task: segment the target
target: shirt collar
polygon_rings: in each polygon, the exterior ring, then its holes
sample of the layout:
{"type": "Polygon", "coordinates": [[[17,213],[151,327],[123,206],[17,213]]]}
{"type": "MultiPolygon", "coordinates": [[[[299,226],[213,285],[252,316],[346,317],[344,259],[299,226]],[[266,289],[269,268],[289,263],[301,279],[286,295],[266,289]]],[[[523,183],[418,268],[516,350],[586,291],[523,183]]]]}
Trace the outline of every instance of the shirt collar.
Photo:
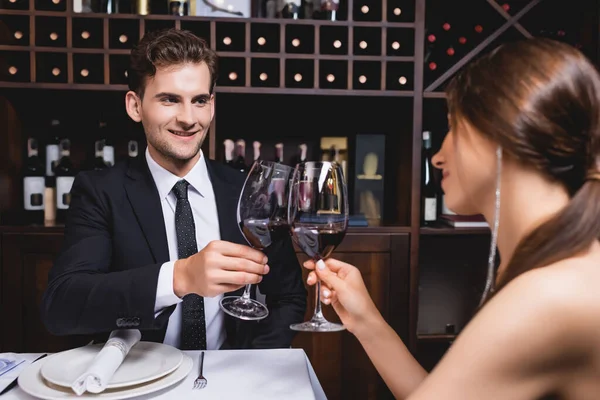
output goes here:
{"type": "Polygon", "coordinates": [[[158,164],[151,156],[147,148],[146,147],[145,155],[148,166],[157,188],[161,199],[166,199],[173,187],[179,180],[184,179],[190,184],[190,187],[194,189],[203,197],[203,194],[201,189],[203,184],[206,184],[209,180],[208,171],[202,150],[200,150],[200,156],[197,162],[188,173],[187,175],[182,178],[175,175],[158,164]]]}

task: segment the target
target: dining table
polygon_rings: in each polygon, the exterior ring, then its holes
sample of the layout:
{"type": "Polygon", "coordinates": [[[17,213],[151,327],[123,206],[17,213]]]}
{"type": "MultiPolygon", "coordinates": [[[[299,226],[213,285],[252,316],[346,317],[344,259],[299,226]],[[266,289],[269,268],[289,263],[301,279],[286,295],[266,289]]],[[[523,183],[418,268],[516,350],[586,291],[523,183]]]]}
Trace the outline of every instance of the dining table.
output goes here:
{"type": "Polygon", "coordinates": [[[107,399],[114,400],[127,398],[144,399],[214,399],[309,400],[322,400],[327,398],[308,357],[303,349],[285,348],[287,349],[265,349],[182,351],[184,360],[181,367],[171,374],[180,373],[177,382],[149,393],[148,386],[138,385],[143,389],[136,393],[136,386],[123,388],[128,390],[109,389],[97,394],[87,392],[78,397],[69,387],[58,387],[46,381],[41,375],[42,367],[53,357],[52,353],[16,353],[27,361],[0,377],[5,380],[18,377],[17,382],[0,395],[0,400],[65,399],[69,398],[90,399],[107,399]],[[200,361],[203,357],[202,374],[206,382],[201,389],[195,383],[200,373],[200,361]]]}

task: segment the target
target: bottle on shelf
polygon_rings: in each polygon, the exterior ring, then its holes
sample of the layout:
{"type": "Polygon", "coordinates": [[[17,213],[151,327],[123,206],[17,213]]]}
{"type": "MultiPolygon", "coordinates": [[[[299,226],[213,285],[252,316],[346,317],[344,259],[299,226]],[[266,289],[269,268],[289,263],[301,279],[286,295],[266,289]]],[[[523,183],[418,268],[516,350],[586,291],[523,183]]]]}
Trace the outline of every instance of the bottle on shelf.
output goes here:
{"type": "Polygon", "coordinates": [[[76,173],[70,155],[70,149],[71,145],[69,139],[63,139],[60,143],[61,158],[55,169],[56,179],[56,205],[57,209],[56,218],[57,222],[64,223],[66,219],[66,213],[70,205],[70,193],[76,173]]]}
{"type": "Polygon", "coordinates": [[[182,16],[186,16],[189,15],[189,5],[187,0],[168,0],[169,12],[172,15],[182,16]]]}
{"type": "Polygon", "coordinates": [[[292,19],[299,19],[300,7],[300,0],[284,0],[284,4],[282,10],[281,8],[280,13],[281,18],[292,19]]]}
{"type": "Polygon", "coordinates": [[[292,166],[294,166],[297,164],[305,162],[307,159],[307,150],[308,146],[304,143],[303,143],[299,145],[298,146],[297,154],[293,157],[292,166]]]}
{"type": "Polygon", "coordinates": [[[227,139],[222,143],[224,144],[224,148],[225,164],[233,167],[234,159],[234,155],[235,145],[232,139],[227,139]]]}
{"type": "Polygon", "coordinates": [[[94,145],[95,151],[95,155],[92,167],[92,169],[97,170],[101,170],[105,169],[109,167],[104,159],[105,139],[101,139],[96,141],[94,145]]]}
{"type": "Polygon", "coordinates": [[[260,154],[261,142],[257,141],[255,141],[253,142],[253,146],[254,154],[253,161],[256,161],[260,159],[260,154]]]}
{"type": "Polygon", "coordinates": [[[333,21],[337,21],[337,12],[339,8],[339,0],[321,0],[320,15],[321,19],[333,21]]]}
{"type": "Polygon", "coordinates": [[[437,220],[438,206],[437,208],[438,191],[433,178],[432,150],[431,149],[431,131],[424,131],[422,137],[423,141],[422,156],[422,168],[421,191],[421,221],[422,225],[433,225],[437,220]]]}
{"type": "Polygon", "coordinates": [[[103,141],[102,146],[102,156],[105,164],[109,167],[113,166],[115,162],[115,154],[114,145],[112,141],[112,136],[109,131],[109,129],[106,122],[100,121],[99,123],[97,136],[98,140],[103,141]]]}
{"type": "Polygon", "coordinates": [[[275,145],[275,156],[274,160],[275,162],[283,164],[284,162],[284,144],[282,143],[278,143],[276,144],[275,145]]]}
{"type": "Polygon", "coordinates": [[[129,140],[127,147],[128,154],[128,158],[130,159],[134,159],[138,157],[139,155],[139,144],[137,140],[131,139],[133,140],[129,140]]]}
{"type": "Polygon", "coordinates": [[[37,139],[33,138],[29,138],[27,142],[27,159],[23,173],[23,190],[24,192],[23,205],[26,215],[27,222],[32,223],[37,223],[43,221],[44,209],[45,179],[44,166],[38,154],[39,149],[37,139]]]}
{"type": "Polygon", "coordinates": [[[233,167],[241,171],[242,172],[246,172],[248,169],[248,167],[245,160],[245,142],[242,138],[236,142],[236,149],[237,155],[233,163],[233,167]]]}
{"type": "Polygon", "coordinates": [[[60,151],[59,149],[60,139],[62,136],[61,132],[60,121],[54,118],[51,122],[48,138],[49,138],[45,148],[46,158],[46,170],[45,175],[48,177],[54,177],[54,169],[60,157],[60,151]]]}

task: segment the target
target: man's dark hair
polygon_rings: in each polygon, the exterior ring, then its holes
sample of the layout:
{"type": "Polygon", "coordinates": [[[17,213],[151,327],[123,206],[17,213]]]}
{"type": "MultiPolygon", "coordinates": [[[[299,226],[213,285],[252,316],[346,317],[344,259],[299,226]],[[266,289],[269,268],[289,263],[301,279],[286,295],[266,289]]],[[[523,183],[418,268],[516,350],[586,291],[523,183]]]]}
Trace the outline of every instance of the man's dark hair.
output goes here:
{"type": "Polygon", "coordinates": [[[206,41],[189,31],[171,28],[147,33],[132,50],[130,56],[130,63],[128,71],[129,89],[136,92],[138,96],[143,97],[147,79],[153,77],[156,73],[156,69],[189,63],[205,63],[209,70],[211,77],[210,93],[213,93],[217,77],[217,67],[218,57],[215,51],[210,49],[206,41]]]}

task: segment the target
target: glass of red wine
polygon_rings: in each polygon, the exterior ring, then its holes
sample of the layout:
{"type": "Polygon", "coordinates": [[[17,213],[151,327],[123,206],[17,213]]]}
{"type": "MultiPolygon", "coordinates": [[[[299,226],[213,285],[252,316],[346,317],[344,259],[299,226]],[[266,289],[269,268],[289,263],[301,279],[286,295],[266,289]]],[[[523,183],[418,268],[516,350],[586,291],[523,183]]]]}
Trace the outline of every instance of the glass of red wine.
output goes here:
{"type": "MultiPolygon", "coordinates": [[[[347,188],[345,183],[341,166],[335,162],[305,162],[297,165],[294,172],[290,188],[290,198],[288,208],[288,219],[291,229],[293,239],[303,252],[313,259],[318,265],[331,254],[344,238],[348,223],[348,205],[347,188]]],[[[289,325],[291,329],[297,331],[320,332],[331,332],[345,330],[343,325],[326,320],[322,312],[320,297],[321,283],[318,279],[316,286],[316,296],[313,317],[308,321],[302,323],[289,325]]]]}
{"type": "MultiPolygon", "coordinates": [[[[287,218],[289,193],[289,185],[293,169],[289,166],[269,161],[257,160],[251,167],[239,197],[237,212],[237,220],[242,234],[250,246],[255,249],[264,250],[276,242],[283,240],[291,234],[287,218]]],[[[251,284],[247,284],[242,296],[228,296],[223,298],[220,303],[222,310],[228,314],[244,320],[258,320],[266,318],[269,312],[266,306],[250,297],[251,284]]]]}

